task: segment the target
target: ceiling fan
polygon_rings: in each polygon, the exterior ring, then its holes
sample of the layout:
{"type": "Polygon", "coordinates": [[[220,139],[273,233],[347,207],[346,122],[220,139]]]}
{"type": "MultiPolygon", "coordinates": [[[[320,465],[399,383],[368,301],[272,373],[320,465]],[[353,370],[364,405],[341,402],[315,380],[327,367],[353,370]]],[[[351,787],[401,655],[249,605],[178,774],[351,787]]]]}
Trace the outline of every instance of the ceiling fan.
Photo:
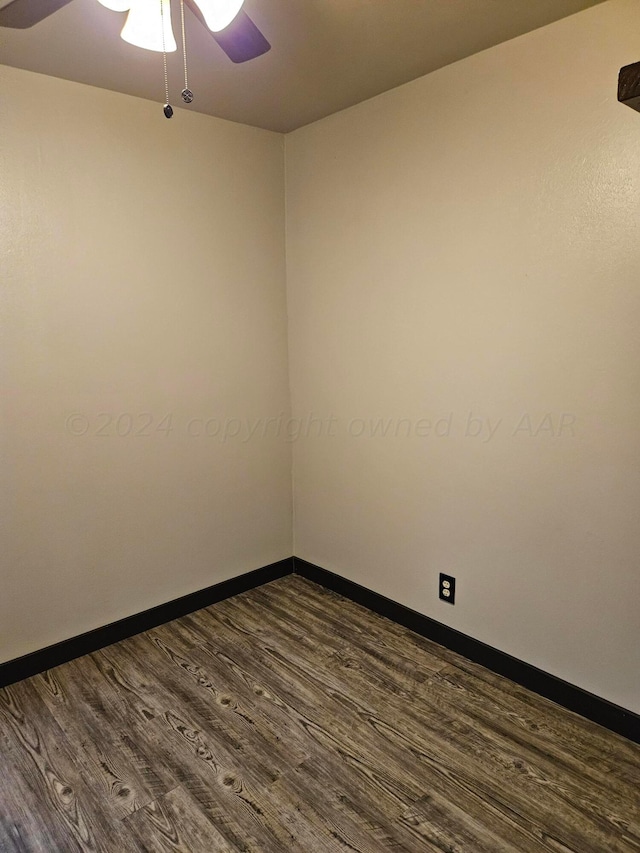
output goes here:
{"type": "MultiPolygon", "coordinates": [[[[210,32],[213,38],[233,62],[240,63],[254,59],[270,50],[270,44],[255,24],[241,8],[245,0],[184,0],[185,4],[210,32]]],[[[124,39],[140,46],[155,50],[176,50],[175,41],[170,30],[170,0],[98,0],[105,6],[115,11],[129,11],[128,17],[122,33],[124,39]],[[165,30],[166,44],[164,37],[159,45],[141,44],[140,40],[135,40],[143,15],[158,15],[164,8],[170,31],[165,30]]],[[[0,10],[0,27],[19,28],[28,28],[38,23],[68,4],[72,0],[12,0],[0,10]]]]}

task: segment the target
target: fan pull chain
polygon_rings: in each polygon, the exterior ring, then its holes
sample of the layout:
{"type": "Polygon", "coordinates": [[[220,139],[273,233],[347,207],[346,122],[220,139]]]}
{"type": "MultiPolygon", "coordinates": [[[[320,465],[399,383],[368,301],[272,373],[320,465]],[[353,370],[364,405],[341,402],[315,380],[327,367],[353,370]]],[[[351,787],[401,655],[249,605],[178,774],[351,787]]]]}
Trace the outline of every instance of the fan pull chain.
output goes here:
{"type": "Polygon", "coordinates": [[[193,101],[194,96],[188,85],[187,53],[186,44],[186,37],[184,13],[184,0],[180,0],[181,18],[182,44],[184,71],[184,88],[181,94],[183,101],[188,104],[193,101]]]}
{"type": "Polygon", "coordinates": [[[165,103],[163,109],[165,117],[169,119],[173,116],[173,109],[169,102],[169,92],[168,79],[167,62],[165,38],[164,19],[164,0],[159,0],[160,4],[161,19],[162,39],[163,60],[165,93],[165,103]]]}

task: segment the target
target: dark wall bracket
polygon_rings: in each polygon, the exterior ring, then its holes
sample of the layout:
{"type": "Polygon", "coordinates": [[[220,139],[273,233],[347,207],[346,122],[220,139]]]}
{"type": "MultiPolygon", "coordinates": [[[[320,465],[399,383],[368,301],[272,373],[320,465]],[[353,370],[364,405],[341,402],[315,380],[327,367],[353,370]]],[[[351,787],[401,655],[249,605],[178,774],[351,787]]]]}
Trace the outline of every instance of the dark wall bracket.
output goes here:
{"type": "Polygon", "coordinates": [[[618,100],[622,103],[640,112],[640,62],[638,62],[624,67],[620,71],[618,85],[618,100]]]}

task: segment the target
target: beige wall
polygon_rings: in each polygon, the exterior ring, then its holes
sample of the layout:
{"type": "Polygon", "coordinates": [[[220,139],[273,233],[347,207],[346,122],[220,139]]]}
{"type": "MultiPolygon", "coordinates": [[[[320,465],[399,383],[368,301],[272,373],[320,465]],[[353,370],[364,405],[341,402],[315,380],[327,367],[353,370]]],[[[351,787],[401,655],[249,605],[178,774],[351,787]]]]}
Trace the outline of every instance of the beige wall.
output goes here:
{"type": "Polygon", "coordinates": [[[288,272],[293,409],[301,424],[301,439],[294,445],[295,553],[634,711],[640,711],[640,570],[640,470],[640,115],[615,102],[619,66],[640,60],[640,5],[634,0],[615,0],[459,63],[287,136],[288,272]],[[458,600],[454,608],[437,600],[437,577],[441,570],[458,577],[458,600]],[[371,421],[381,418],[389,434],[373,437],[371,421]]]}
{"type": "Polygon", "coordinates": [[[294,449],[296,553],[621,705],[639,712],[639,601],[640,247],[640,116],[615,103],[617,69],[640,58],[640,5],[634,0],[613,1],[476,56],[287,137],[289,336],[294,423],[288,421],[282,137],[182,111],[168,123],[156,104],[0,66],[0,233],[2,389],[0,662],[291,554],[290,441],[294,449]],[[438,571],[458,577],[458,602],[453,609],[436,599],[438,571]]]}
{"type": "Polygon", "coordinates": [[[2,390],[0,662],[291,555],[290,444],[267,419],[288,412],[284,251],[283,137],[182,111],[168,123],[157,104],[8,68],[0,68],[0,235],[2,390]],[[251,420],[253,437],[229,420],[227,437],[197,435],[211,418],[251,420]]]}

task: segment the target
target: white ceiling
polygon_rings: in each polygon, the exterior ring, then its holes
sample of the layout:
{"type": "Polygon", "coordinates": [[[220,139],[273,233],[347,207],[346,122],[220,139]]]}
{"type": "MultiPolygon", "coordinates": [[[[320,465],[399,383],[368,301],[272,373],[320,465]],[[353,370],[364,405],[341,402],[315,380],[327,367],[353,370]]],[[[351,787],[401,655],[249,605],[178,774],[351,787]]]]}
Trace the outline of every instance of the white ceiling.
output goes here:
{"type": "MultiPolygon", "coordinates": [[[[190,86],[196,97],[189,109],[272,130],[287,132],[477,52],[594,5],[603,0],[246,0],[244,8],[272,44],[272,51],[241,66],[232,63],[196,18],[186,11],[190,86]]],[[[1,63],[164,102],[162,56],[130,46],[118,37],[126,15],[109,11],[94,0],[75,0],[29,30],[0,29],[0,59],[1,63]]],[[[182,57],[179,52],[169,55],[171,101],[175,108],[182,104],[179,93],[183,87],[182,57]]],[[[179,1],[173,0],[174,31],[179,43],[179,1]]]]}

